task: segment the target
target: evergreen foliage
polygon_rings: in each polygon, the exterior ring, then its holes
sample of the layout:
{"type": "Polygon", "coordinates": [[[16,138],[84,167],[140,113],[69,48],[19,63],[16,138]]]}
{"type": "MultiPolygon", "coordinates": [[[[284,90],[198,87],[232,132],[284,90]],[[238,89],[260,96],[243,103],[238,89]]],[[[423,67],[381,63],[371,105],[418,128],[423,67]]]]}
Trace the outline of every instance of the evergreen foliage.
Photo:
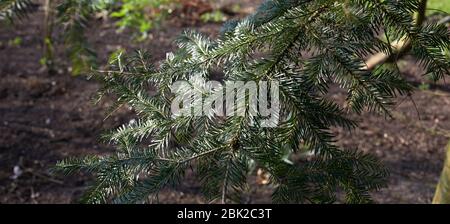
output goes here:
{"type": "Polygon", "coordinates": [[[13,17],[18,17],[20,18],[26,16],[28,12],[30,12],[33,7],[31,0],[4,0],[0,1],[0,21],[3,20],[7,20],[12,21],[13,17]]]}
{"type": "MultiPolygon", "coordinates": [[[[254,163],[271,174],[271,182],[274,186],[273,201],[277,203],[331,203],[337,201],[337,192],[343,192],[347,203],[371,203],[370,192],[384,187],[389,173],[375,157],[354,149],[344,149],[337,146],[332,127],[342,127],[351,132],[358,124],[347,117],[349,113],[360,114],[366,110],[388,114],[397,96],[410,94],[412,88],[402,77],[394,66],[380,66],[373,70],[366,70],[364,59],[377,52],[393,53],[389,42],[404,38],[411,42],[411,51],[435,80],[449,74],[449,63],[443,52],[450,48],[449,32],[445,26],[432,24],[417,27],[411,15],[418,10],[419,1],[415,0],[269,0],[260,6],[256,13],[240,21],[232,21],[225,24],[219,37],[214,40],[193,31],[186,31],[178,40],[179,48],[157,67],[151,66],[148,55],[139,51],[130,57],[118,56],[107,74],[102,73],[94,76],[105,85],[100,94],[113,94],[117,96],[117,106],[126,104],[132,107],[140,117],[139,121],[125,125],[105,136],[117,149],[114,155],[67,159],[58,163],[56,169],[70,175],[81,170],[96,174],[96,181],[84,197],[84,203],[137,203],[157,198],[158,192],[183,180],[187,169],[193,169],[201,184],[204,195],[213,202],[241,202],[241,196],[248,188],[247,177],[254,163]],[[276,79],[280,84],[281,124],[275,128],[261,128],[249,114],[243,117],[191,116],[171,117],[170,106],[174,97],[170,90],[173,82],[179,80],[189,80],[194,77],[210,78],[218,71],[224,74],[223,80],[255,81],[276,79]],[[327,97],[330,85],[337,85],[347,90],[346,108],[327,97]],[[305,149],[314,155],[293,164],[286,163],[283,158],[286,151],[302,154],[305,149]],[[148,91],[153,86],[157,87],[156,93],[148,91]]],[[[197,82],[189,82],[195,89],[206,96],[205,86],[197,82]]]]}

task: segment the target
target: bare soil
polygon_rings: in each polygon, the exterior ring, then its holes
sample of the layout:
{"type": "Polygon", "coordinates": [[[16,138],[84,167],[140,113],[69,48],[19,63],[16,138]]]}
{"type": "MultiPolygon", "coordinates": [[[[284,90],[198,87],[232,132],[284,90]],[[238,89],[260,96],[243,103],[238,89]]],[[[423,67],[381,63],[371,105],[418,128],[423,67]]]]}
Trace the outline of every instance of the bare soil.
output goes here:
{"type": "MultiPolygon", "coordinates": [[[[76,203],[82,193],[93,177],[83,174],[67,177],[51,174],[50,169],[57,161],[67,157],[94,154],[104,154],[112,151],[111,146],[101,144],[98,137],[105,131],[117,127],[133,118],[133,113],[125,108],[117,112],[111,117],[105,120],[107,109],[113,100],[107,100],[95,106],[91,100],[100,85],[83,77],[73,77],[66,71],[68,66],[62,43],[57,43],[57,62],[60,68],[56,74],[48,75],[39,63],[41,56],[41,23],[43,16],[42,11],[38,11],[22,22],[13,27],[0,24],[0,199],[0,203],[76,203]],[[19,45],[11,44],[11,40],[19,36],[23,42],[19,45]],[[14,167],[20,167],[22,174],[14,178],[14,167]]],[[[394,110],[394,118],[388,118],[375,114],[368,113],[354,118],[361,122],[359,128],[351,133],[336,129],[339,144],[349,148],[358,148],[377,155],[391,171],[389,187],[373,194],[377,203],[427,203],[431,201],[443,162],[444,149],[450,138],[450,86],[442,82],[433,85],[427,90],[417,90],[411,97],[399,98],[399,103],[394,110]]],[[[221,24],[212,24],[186,23],[182,20],[172,19],[159,29],[153,31],[151,40],[139,43],[133,42],[127,32],[117,33],[112,21],[96,21],[90,29],[89,40],[99,54],[100,64],[104,64],[109,54],[119,48],[132,49],[145,49],[152,53],[156,61],[164,58],[166,53],[174,48],[173,40],[183,29],[192,28],[211,35],[217,34],[221,24]]],[[[161,193],[159,198],[161,203],[203,203],[207,202],[201,197],[199,186],[191,174],[182,185],[174,189],[168,189],[161,193]]],[[[246,196],[243,202],[250,203],[270,203],[271,186],[258,184],[256,174],[250,177],[252,189],[246,196]]],[[[425,80],[419,75],[423,72],[416,64],[413,58],[408,58],[401,63],[404,76],[418,85],[425,80]]],[[[251,1],[239,1],[244,3],[241,9],[245,13],[251,12],[255,3],[251,1]]],[[[346,96],[340,89],[334,89],[332,97],[342,102],[346,96]]]]}

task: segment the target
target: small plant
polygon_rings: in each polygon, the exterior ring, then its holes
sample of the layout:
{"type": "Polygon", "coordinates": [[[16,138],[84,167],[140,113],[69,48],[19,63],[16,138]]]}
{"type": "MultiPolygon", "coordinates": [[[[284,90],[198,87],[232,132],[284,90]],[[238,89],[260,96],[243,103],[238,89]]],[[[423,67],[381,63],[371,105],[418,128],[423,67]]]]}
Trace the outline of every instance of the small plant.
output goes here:
{"type": "Polygon", "coordinates": [[[169,54],[159,67],[152,66],[148,55],[139,51],[129,58],[119,54],[107,73],[96,74],[96,78],[104,84],[101,94],[115,94],[118,105],[126,104],[135,109],[140,118],[137,122],[127,124],[104,137],[118,148],[115,154],[108,156],[92,156],[68,159],[58,163],[56,169],[70,175],[81,170],[96,174],[96,181],[84,197],[84,203],[134,203],[153,200],[163,188],[178,184],[185,176],[186,169],[193,169],[202,186],[205,197],[213,202],[242,202],[240,195],[248,189],[247,177],[253,164],[269,173],[271,183],[275,188],[272,197],[275,203],[330,203],[338,200],[337,191],[343,192],[347,203],[367,203],[372,201],[370,192],[385,187],[388,172],[375,157],[357,150],[338,148],[332,127],[341,127],[349,131],[357,127],[357,122],[347,117],[349,113],[361,114],[364,110],[375,111],[388,116],[397,96],[410,94],[412,87],[403,79],[396,66],[377,65],[369,68],[364,59],[381,51],[390,57],[396,54],[391,45],[396,39],[409,43],[410,51],[427,70],[429,75],[436,80],[449,74],[449,62],[443,53],[450,47],[449,30],[444,25],[415,23],[412,14],[420,10],[422,3],[416,0],[348,0],[344,1],[326,0],[269,0],[260,6],[256,13],[241,21],[233,21],[226,24],[218,38],[214,40],[192,31],[185,32],[178,40],[179,50],[169,54]],[[255,82],[260,86],[266,81],[278,84],[278,91],[274,91],[274,95],[254,97],[246,86],[230,90],[224,84],[234,81],[255,82]],[[271,115],[277,125],[268,127],[260,121],[267,117],[251,104],[253,99],[259,103],[269,98],[273,100],[269,105],[281,109],[271,115]],[[238,93],[229,103],[243,116],[223,116],[219,98],[226,91],[238,93]],[[331,85],[336,85],[348,91],[345,107],[327,97],[331,85]],[[198,116],[198,102],[209,104],[215,111],[198,116]],[[292,164],[286,161],[286,151],[299,155],[301,159],[292,164]],[[181,105],[187,113],[175,116],[172,109],[181,105]],[[216,88],[201,80],[216,79],[216,88]],[[186,101],[178,102],[180,89],[186,101]],[[180,87],[172,84],[178,81],[185,83],[180,87]]]}
{"type": "Polygon", "coordinates": [[[446,148],[444,167],[442,171],[441,176],[438,183],[434,198],[433,199],[433,204],[450,204],[450,142],[449,144],[446,148]]]}
{"type": "MultiPolygon", "coordinates": [[[[72,64],[71,71],[73,75],[78,75],[91,71],[91,68],[96,67],[96,53],[90,46],[86,38],[85,30],[98,12],[106,10],[112,11],[111,16],[119,18],[118,24],[121,28],[128,27],[139,27],[140,32],[144,35],[153,27],[153,20],[157,20],[160,16],[165,5],[169,5],[172,0],[66,0],[58,2],[54,0],[46,0],[44,3],[45,17],[43,23],[44,30],[43,39],[44,52],[40,63],[47,66],[49,70],[52,70],[54,57],[53,40],[53,31],[55,25],[59,25],[63,28],[63,32],[62,38],[67,47],[67,52],[72,64]],[[153,14],[143,9],[156,9],[153,14]]],[[[5,20],[10,22],[14,22],[15,18],[25,18],[37,5],[31,0],[0,0],[0,21],[5,20]]]]}
{"type": "Polygon", "coordinates": [[[16,47],[20,47],[22,45],[23,41],[21,37],[15,37],[15,38],[8,41],[8,45],[11,46],[16,47]]]}
{"type": "Polygon", "coordinates": [[[428,83],[423,83],[419,85],[419,89],[423,91],[430,90],[430,84],[428,83]]]}
{"type": "MultiPolygon", "coordinates": [[[[63,35],[64,42],[68,47],[68,54],[72,63],[72,72],[75,76],[88,71],[95,65],[95,55],[94,51],[90,49],[89,44],[87,43],[84,31],[87,25],[89,19],[97,9],[101,8],[106,1],[98,0],[93,1],[81,0],[67,0],[56,6],[55,2],[51,0],[46,0],[44,5],[45,13],[45,17],[43,22],[44,30],[43,44],[44,48],[43,57],[40,62],[47,66],[50,72],[53,68],[53,46],[52,31],[55,22],[63,26],[64,30],[63,35]],[[53,17],[54,6],[57,10],[56,21],[53,17]]],[[[0,0],[0,20],[6,20],[10,22],[14,22],[16,18],[25,18],[37,4],[30,0],[0,0]]]]}
{"type": "Polygon", "coordinates": [[[214,10],[216,11],[206,13],[202,15],[201,16],[201,20],[204,22],[214,22],[216,23],[221,22],[225,22],[226,20],[226,15],[222,12],[219,10],[214,10]]]}
{"type": "Polygon", "coordinates": [[[173,5],[178,1],[174,0],[123,0],[119,2],[120,7],[111,13],[111,17],[120,19],[117,24],[121,29],[128,28],[132,28],[139,31],[141,35],[138,39],[146,39],[150,30],[163,18],[169,14],[173,10],[174,6],[173,5]]]}

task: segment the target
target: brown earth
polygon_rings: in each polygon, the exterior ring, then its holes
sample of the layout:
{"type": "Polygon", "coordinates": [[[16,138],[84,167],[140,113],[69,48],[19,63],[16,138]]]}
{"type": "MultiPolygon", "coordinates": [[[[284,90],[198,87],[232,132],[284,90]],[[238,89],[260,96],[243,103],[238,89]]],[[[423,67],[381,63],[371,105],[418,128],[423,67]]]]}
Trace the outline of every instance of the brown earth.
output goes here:
{"type": "MultiPolygon", "coordinates": [[[[55,75],[49,75],[41,68],[39,61],[41,54],[41,31],[42,11],[37,11],[29,19],[19,23],[15,27],[0,25],[0,203],[75,203],[86,187],[93,178],[84,174],[68,177],[51,174],[49,170],[57,161],[67,157],[91,154],[104,154],[111,151],[111,147],[100,143],[98,137],[102,132],[117,127],[133,118],[133,114],[126,109],[122,109],[105,121],[106,111],[112,100],[107,100],[98,105],[94,105],[91,100],[98,88],[98,84],[83,77],[71,77],[65,69],[60,69],[55,75]],[[16,165],[23,172],[17,179],[12,178],[16,165]],[[12,44],[11,40],[19,36],[23,40],[19,46],[12,44]]],[[[388,188],[374,194],[375,200],[380,203],[430,203],[442,167],[444,148],[450,138],[450,85],[443,83],[432,84],[430,90],[418,90],[412,96],[399,99],[399,104],[394,110],[394,119],[390,119],[374,114],[367,113],[360,117],[356,117],[361,123],[358,129],[351,133],[337,129],[339,144],[349,148],[358,148],[376,155],[384,162],[391,172],[388,188]]],[[[142,43],[134,43],[126,32],[117,34],[111,21],[98,21],[91,27],[89,37],[103,64],[109,54],[119,48],[132,49],[145,49],[152,53],[156,61],[165,57],[165,53],[174,48],[173,39],[184,29],[193,28],[214,36],[220,28],[219,24],[197,24],[187,27],[177,19],[173,19],[160,29],[153,31],[153,39],[142,43]]],[[[187,180],[180,186],[175,189],[168,189],[161,193],[159,199],[161,203],[204,203],[197,182],[188,175],[187,180]]],[[[270,203],[271,186],[257,185],[256,174],[250,178],[252,189],[246,196],[245,203],[270,203]]],[[[420,84],[424,79],[420,77],[421,69],[416,66],[412,57],[400,63],[405,76],[414,83],[420,84]]],[[[62,45],[57,43],[59,68],[67,67],[62,45]]],[[[344,93],[336,88],[331,96],[339,101],[345,99],[344,93]]],[[[241,11],[248,12],[253,10],[251,1],[245,0],[241,11]]],[[[227,3],[232,1],[221,1],[227,3]]]]}

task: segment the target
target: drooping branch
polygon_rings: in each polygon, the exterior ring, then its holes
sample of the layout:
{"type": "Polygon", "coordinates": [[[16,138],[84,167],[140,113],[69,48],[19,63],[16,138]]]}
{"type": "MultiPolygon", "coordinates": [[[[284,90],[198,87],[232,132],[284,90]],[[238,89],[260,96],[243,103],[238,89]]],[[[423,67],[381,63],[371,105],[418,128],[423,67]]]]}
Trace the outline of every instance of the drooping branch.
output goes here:
{"type": "MultiPolygon", "coordinates": [[[[366,62],[366,69],[371,70],[375,69],[379,65],[383,64],[387,62],[394,62],[403,56],[411,50],[411,42],[407,38],[403,38],[395,41],[391,44],[391,49],[395,50],[391,54],[387,54],[383,52],[376,54],[370,58],[366,62]]],[[[419,5],[415,25],[416,23],[416,27],[421,27],[426,20],[426,16],[427,0],[422,0],[419,5]]]]}
{"type": "MultiPolygon", "coordinates": [[[[396,96],[409,94],[412,90],[397,70],[381,69],[371,72],[361,70],[362,57],[385,47],[373,33],[374,28],[383,27],[389,30],[401,30],[396,36],[400,38],[414,30],[410,15],[418,7],[417,0],[383,1],[384,9],[378,11],[378,4],[367,4],[366,0],[348,0],[349,14],[334,0],[308,1],[289,1],[267,0],[254,14],[240,21],[227,23],[217,38],[210,38],[196,32],[186,32],[177,40],[178,48],[157,66],[151,66],[149,57],[139,52],[128,57],[120,55],[97,77],[104,86],[100,93],[117,95],[116,105],[128,104],[139,116],[138,123],[126,124],[105,138],[113,143],[116,149],[113,155],[101,158],[89,157],[60,163],[58,167],[64,173],[86,170],[97,175],[97,180],[86,195],[94,202],[136,203],[158,194],[166,186],[179,184],[185,176],[186,169],[193,167],[205,197],[213,201],[240,202],[242,194],[248,190],[248,174],[255,167],[260,167],[269,173],[274,187],[273,200],[280,203],[331,203],[337,200],[337,193],[344,191],[348,203],[371,203],[370,192],[386,186],[388,172],[377,159],[363,152],[341,148],[336,144],[333,126],[352,130],[358,123],[348,118],[348,110],[326,97],[333,82],[349,92],[345,103],[359,115],[364,111],[385,111],[394,105],[396,96]],[[252,105],[247,86],[234,86],[233,82],[248,81],[257,83],[265,79],[277,81],[277,85],[270,85],[270,101],[264,107],[280,107],[268,116],[279,121],[271,128],[262,127],[263,113],[252,114],[253,108],[261,109],[261,105],[252,105]],[[231,109],[245,112],[240,116],[215,116],[214,111],[207,111],[201,116],[194,115],[198,108],[205,109],[203,101],[211,102],[210,95],[214,100],[214,106],[233,104],[231,109]],[[217,72],[223,73],[224,89],[237,93],[222,103],[215,94],[225,92],[211,87],[205,80],[217,72]],[[190,112],[182,116],[170,116],[176,97],[186,97],[190,101],[196,94],[200,95],[198,102],[182,102],[190,112]],[[288,153],[314,152],[314,157],[295,164],[286,163],[284,154],[288,153]],[[171,83],[181,81],[185,84],[180,92],[174,92],[171,83]],[[376,21],[366,18],[368,11],[376,21]],[[274,89],[279,94],[271,96],[274,89]],[[304,56],[303,52],[313,52],[304,56]]],[[[447,69],[442,52],[434,49],[443,49],[450,45],[447,30],[434,26],[417,29],[417,35],[408,35],[413,43],[420,42],[419,55],[430,70],[447,69]]],[[[398,40],[396,51],[405,45],[398,40]]]]}

